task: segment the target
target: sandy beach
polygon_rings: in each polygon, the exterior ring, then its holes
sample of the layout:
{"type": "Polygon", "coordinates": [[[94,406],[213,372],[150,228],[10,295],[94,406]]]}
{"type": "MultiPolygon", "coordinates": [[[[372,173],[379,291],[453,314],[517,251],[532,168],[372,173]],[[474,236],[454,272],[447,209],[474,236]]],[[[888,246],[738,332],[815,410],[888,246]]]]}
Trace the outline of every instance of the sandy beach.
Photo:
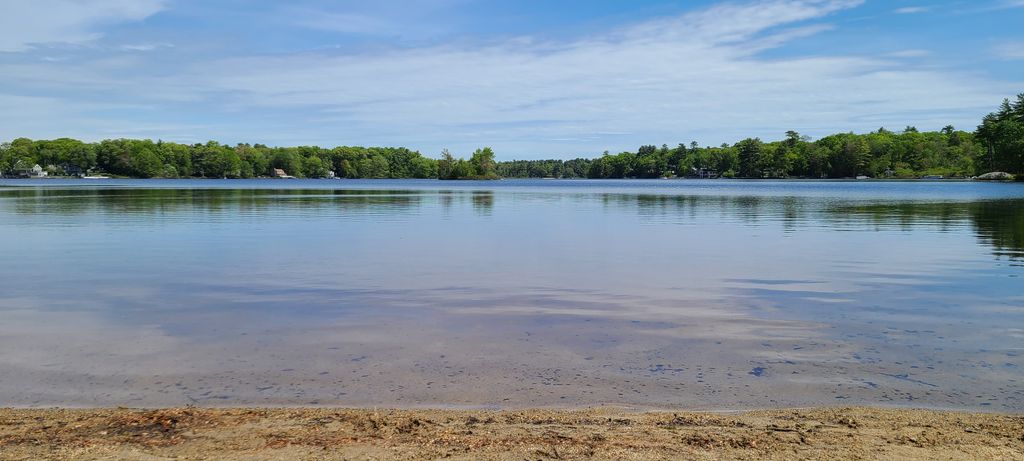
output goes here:
{"type": "Polygon", "coordinates": [[[254,460],[315,459],[319,460],[384,459],[784,459],[1024,459],[1024,417],[998,414],[862,408],[779,410],[734,413],[638,412],[615,409],[492,411],[462,410],[285,409],[204,409],[190,407],[161,409],[0,409],[0,459],[119,460],[197,459],[254,460]]]}

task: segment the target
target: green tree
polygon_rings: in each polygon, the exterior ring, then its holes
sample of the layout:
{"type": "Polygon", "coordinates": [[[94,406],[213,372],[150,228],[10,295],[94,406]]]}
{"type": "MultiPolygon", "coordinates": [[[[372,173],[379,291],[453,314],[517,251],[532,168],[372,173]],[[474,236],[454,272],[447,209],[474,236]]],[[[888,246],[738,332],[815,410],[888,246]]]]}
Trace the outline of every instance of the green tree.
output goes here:
{"type": "Polygon", "coordinates": [[[490,147],[483,147],[485,148],[475,150],[471,157],[470,162],[473,171],[473,175],[485,178],[489,178],[496,177],[495,168],[495,155],[490,147]]]}
{"type": "Polygon", "coordinates": [[[303,172],[306,178],[325,178],[329,170],[327,163],[320,158],[315,156],[310,156],[304,160],[303,167],[303,172]]]}
{"type": "Polygon", "coordinates": [[[93,145],[69,138],[61,138],[49,141],[43,140],[35,141],[33,145],[37,162],[43,165],[54,165],[60,167],[77,167],[85,171],[96,166],[96,155],[93,145]]]}
{"type": "Polygon", "coordinates": [[[34,156],[34,145],[31,139],[25,138],[16,138],[6,147],[0,168],[5,171],[13,171],[21,166],[30,167],[36,163],[34,156]]]}
{"type": "Polygon", "coordinates": [[[128,175],[134,177],[149,178],[159,176],[163,170],[164,164],[161,158],[154,150],[153,145],[137,145],[132,151],[129,162],[129,168],[128,175]]]}
{"type": "Polygon", "coordinates": [[[433,178],[437,178],[439,173],[438,168],[438,162],[432,159],[431,159],[417,155],[410,160],[411,164],[409,170],[409,175],[414,178],[422,179],[433,178]]]}
{"type": "Polygon", "coordinates": [[[438,179],[455,179],[454,170],[456,161],[453,155],[446,149],[442,149],[441,158],[438,162],[438,179]]]}
{"type": "Polygon", "coordinates": [[[390,177],[389,168],[389,164],[386,158],[382,155],[373,155],[360,161],[358,168],[361,178],[372,178],[377,179],[390,177]]]}
{"type": "Polygon", "coordinates": [[[763,155],[764,146],[762,142],[759,138],[747,138],[736,145],[739,163],[739,176],[749,178],[762,177],[762,173],[759,167],[761,162],[759,158],[763,155]]]}
{"type": "MultiPolygon", "coordinates": [[[[298,177],[303,177],[303,160],[295,148],[277,148],[274,152],[269,165],[270,169],[282,169],[286,174],[298,177]]],[[[271,173],[268,170],[267,174],[271,173]]]]}
{"type": "Polygon", "coordinates": [[[1012,105],[1008,99],[1004,100],[998,110],[985,116],[975,132],[975,136],[983,145],[984,152],[979,155],[976,164],[980,170],[997,171],[1005,171],[1019,175],[1024,175],[1024,94],[1020,94],[1012,105]]]}
{"type": "Polygon", "coordinates": [[[223,146],[216,142],[212,141],[205,144],[197,144],[192,147],[193,164],[197,175],[201,177],[214,178],[236,178],[241,177],[241,161],[237,153],[231,148],[223,146]]]}

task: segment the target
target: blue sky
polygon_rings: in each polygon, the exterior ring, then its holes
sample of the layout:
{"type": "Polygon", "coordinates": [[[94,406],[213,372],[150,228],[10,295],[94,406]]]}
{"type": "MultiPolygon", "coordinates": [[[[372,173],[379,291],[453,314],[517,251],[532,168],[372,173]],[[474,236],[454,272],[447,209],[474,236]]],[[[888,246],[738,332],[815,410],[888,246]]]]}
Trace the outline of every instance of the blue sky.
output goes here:
{"type": "Polygon", "coordinates": [[[491,0],[377,1],[0,0],[0,139],[74,137],[87,140],[134,137],[182,141],[257,142],[272,145],[402,145],[435,157],[444,147],[463,155],[479,146],[493,146],[501,159],[591,156],[652,144],[691,142],[714,145],[748,136],[777,139],[790,129],[815,137],[841,131],[870,131],[879,127],[937,129],[947,124],[970,130],[1003,99],[1024,91],[1024,0],[950,1],[811,0],[709,1],[491,0]]]}

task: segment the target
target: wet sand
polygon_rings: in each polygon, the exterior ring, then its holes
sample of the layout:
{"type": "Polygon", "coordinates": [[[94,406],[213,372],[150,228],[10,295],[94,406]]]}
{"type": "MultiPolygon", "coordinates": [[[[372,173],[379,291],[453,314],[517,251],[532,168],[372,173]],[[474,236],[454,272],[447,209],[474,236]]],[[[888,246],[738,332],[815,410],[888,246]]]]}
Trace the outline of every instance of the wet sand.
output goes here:
{"type": "Polygon", "coordinates": [[[1024,417],[998,414],[862,408],[782,410],[731,413],[635,412],[615,409],[490,411],[466,410],[272,409],[203,409],[190,407],[163,409],[0,409],[0,459],[120,460],[185,459],[265,460],[310,459],[326,460],[365,459],[787,459],[1024,459],[1024,417]]]}

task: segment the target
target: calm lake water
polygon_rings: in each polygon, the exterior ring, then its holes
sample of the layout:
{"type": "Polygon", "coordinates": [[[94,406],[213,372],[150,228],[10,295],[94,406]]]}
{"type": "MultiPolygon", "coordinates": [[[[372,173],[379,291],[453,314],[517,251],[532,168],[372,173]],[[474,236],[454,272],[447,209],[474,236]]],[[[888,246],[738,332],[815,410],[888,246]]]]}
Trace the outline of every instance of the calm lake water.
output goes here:
{"type": "Polygon", "coordinates": [[[1024,185],[959,182],[531,181],[492,182],[255,180],[33,181],[0,181],[0,406],[325,405],[362,406],[574,407],[606,404],[639,407],[717,409],[820,405],[910,406],[1022,412],[1024,402],[1024,185]]]}

